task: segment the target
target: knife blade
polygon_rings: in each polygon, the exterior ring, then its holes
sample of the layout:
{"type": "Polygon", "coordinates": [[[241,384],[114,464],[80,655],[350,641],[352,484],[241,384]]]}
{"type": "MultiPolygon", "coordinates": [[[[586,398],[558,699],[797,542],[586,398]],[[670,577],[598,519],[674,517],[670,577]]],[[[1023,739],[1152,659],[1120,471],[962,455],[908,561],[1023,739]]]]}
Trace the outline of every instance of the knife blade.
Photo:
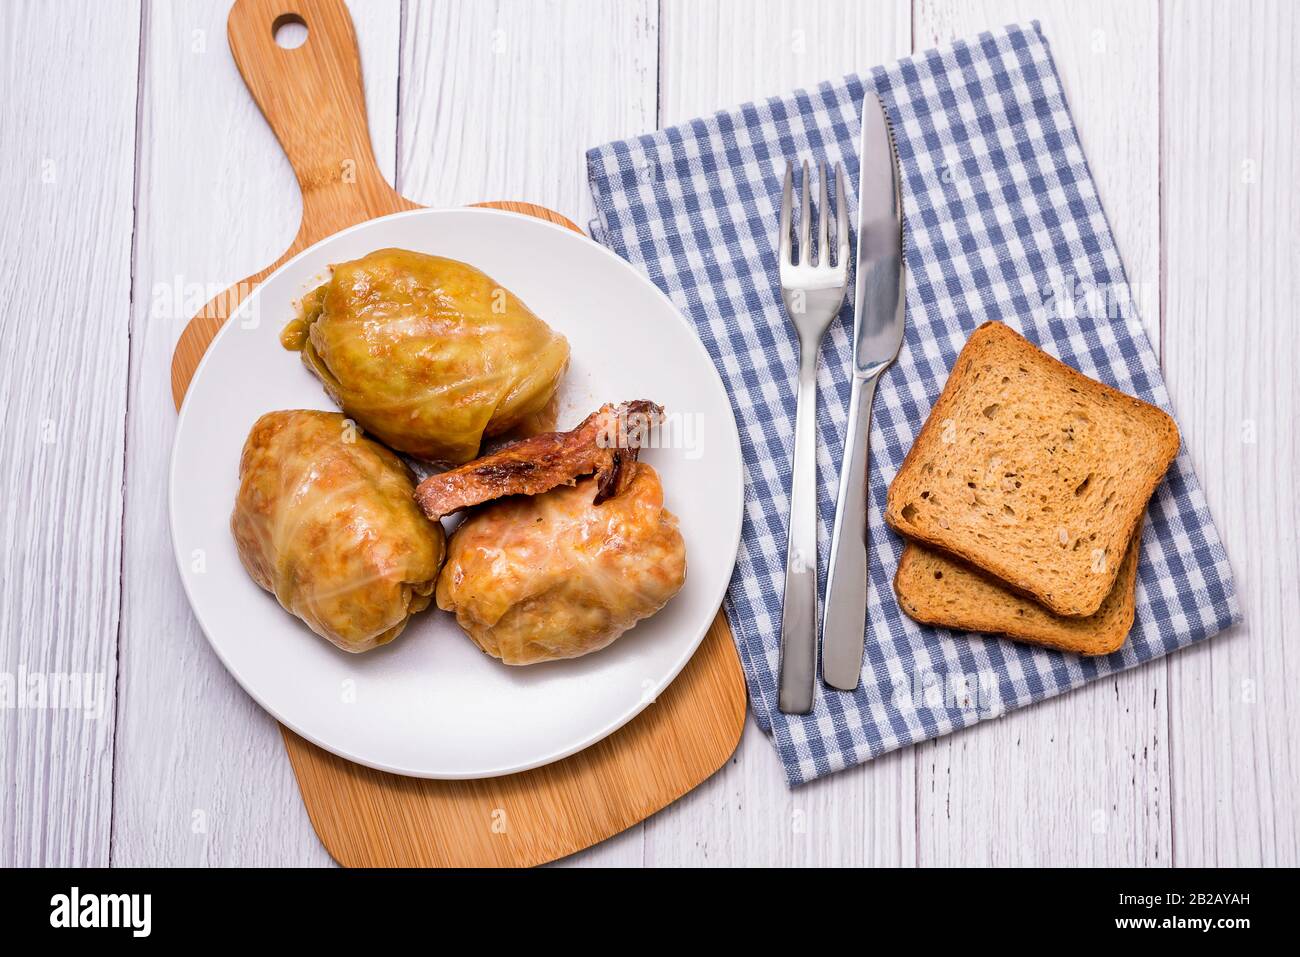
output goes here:
{"type": "Polygon", "coordinates": [[[857,243],[851,394],[829,562],[823,617],[822,680],[832,688],[851,691],[857,688],[864,650],[868,585],[867,509],[871,406],[879,377],[900,353],[905,323],[901,188],[896,149],[883,103],[868,90],[862,108],[858,198],[859,208],[857,243]]]}

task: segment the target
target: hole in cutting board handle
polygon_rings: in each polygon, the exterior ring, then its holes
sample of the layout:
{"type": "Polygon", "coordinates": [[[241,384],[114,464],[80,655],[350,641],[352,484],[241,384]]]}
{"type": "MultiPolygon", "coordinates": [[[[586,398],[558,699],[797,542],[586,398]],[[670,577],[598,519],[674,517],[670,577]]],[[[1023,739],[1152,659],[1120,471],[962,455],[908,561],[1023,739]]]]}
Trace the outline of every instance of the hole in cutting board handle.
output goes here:
{"type": "Polygon", "coordinates": [[[295,13],[285,13],[275,19],[272,25],[272,35],[274,40],[279,47],[288,50],[296,49],[304,44],[308,37],[308,28],[302,17],[295,13]]]}

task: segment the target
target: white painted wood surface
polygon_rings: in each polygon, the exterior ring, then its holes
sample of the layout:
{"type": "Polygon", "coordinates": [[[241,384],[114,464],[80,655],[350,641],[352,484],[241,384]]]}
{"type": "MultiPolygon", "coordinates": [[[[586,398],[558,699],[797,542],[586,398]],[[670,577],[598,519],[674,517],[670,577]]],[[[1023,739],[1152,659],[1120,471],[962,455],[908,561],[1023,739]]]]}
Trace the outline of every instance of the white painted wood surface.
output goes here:
{"type": "Polygon", "coordinates": [[[0,257],[6,273],[5,303],[0,313],[4,371],[0,394],[5,424],[0,436],[1,524],[4,546],[0,559],[0,671],[26,686],[25,675],[87,674],[102,696],[102,717],[93,710],[8,707],[0,713],[0,861],[106,864],[109,858],[114,734],[113,701],[119,631],[124,432],[128,402],[128,353],[139,9],[123,2],[110,18],[67,17],[56,26],[43,6],[6,4],[0,7],[1,74],[0,125],[6,198],[0,225],[0,257]]]}
{"type": "MultiPolygon", "coordinates": [[[[750,720],[736,755],[716,777],[644,825],[647,864],[681,866],[736,863],[759,865],[911,864],[916,856],[915,750],[909,749],[792,791],[786,789],[782,769],[768,740],[750,720]]],[[[790,5],[778,0],[703,2],[673,0],[661,5],[660,125],[669,125],[758,97],[774,95],[898,58],[910,51],[910,12],[907,2],[862,3],[856,0],[790,5]]],[[[823,454],[820,469],[836,468],[823,454]]]]}
{"type": "MultiPolygon", "coordinates": [[[[918,747],[918,844],[923,862],[943,865],[990,864],[1168,865],[1170,859],[1166,673],[1160,662],[1087,686],[1024,711],[918,747]]],[[[1130,280],[1139,294],[1139,308],[1151,341],[1159,343],[1159,200],[1158,7],[1121,1],[1049,5],[1005,0],[959,3],[925,1],[916,5],[913,27],[918,47],[928,47],[999,24],[1039,19],[1049,43],[1130,280]]]]}
{"type": "Polygon", "coordinates": [[[1169,660],[1173,855],[1176,861],[1223,865],[1300,864],[1300,647],[1300,552],[1296,479],[1300,465],[1296,418],[1300,410],[1296,305],[1300,292],[1300,125],[1300,11],[1289,2],[1213,5],[1178,1],[1165,10],[1162,44],[1165,68],[1162,164],[1165,202],[1164,362],[1173,401],[1235,573],[1246,621],[1234,633],[1169,660]]]}
{"type": "MultiPolygon", "coordinates": [[[[582,155],[588,146],[869,66],[977,30],[1037,17],[1044,25],[1150,335],[1159,345],[1180,422],[1234,565],[1247,624],[1194,651],[789,792],[769,744],[752,725],[724,770],[665,812],[566,864],[1297,864],[1300,737],[1296,472],[1297,340],[1292,328],[1300,255],[1297,11],[1287,2],[1242,4],[910,0],[809,2],[369,0],[354,4],[376,157],[405,194],[431,206],[510,197],[544,203],[584,224],[590,216],[582,155]]],[[[301,207],[290,170],[231,62],[225,39],[226,0],[47,4],[28,0],[0,5],[5,97],[0,102],[0,157],[10,189],[0,228],[0,251],[14,278],[0,324],[4,347],[0,671],[99,673],[109,704],[101,721],[70,711],[0,709],[0,864],[329,864],[307,820],[275,726],[225,673],[194,624],[173,566],[164,506],[172,425],[167,361],[183,323],[207,295],[272,260],[291,239],[301,207]]]]}

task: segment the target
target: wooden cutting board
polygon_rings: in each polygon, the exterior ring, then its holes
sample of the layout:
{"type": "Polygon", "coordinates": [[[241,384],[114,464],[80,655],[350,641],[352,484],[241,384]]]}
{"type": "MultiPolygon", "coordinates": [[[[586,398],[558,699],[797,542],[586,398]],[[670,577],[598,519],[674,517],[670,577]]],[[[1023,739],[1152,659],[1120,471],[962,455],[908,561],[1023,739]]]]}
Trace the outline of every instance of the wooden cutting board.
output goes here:
{"type": "MultiPolygon", "coordinates": [[[[360,766],[319,748],[282,726],[284,740],[312,825],[334,859],[347,866],[531,866],[566,856],[607,838],[657,812],[716,772],[735,750],[743,727],[746,699],[743,675],[726,619],[720,612],[690,663],[657,701],[616,733],[566,760],[526,772],[477,781],[438,781],[402,777],[360,766]]],[[[201,356],[227,317],[261,280],[298,252],[342,229],[378,216],[421,207],[396,193],[381,175],[371,151],[359,58],[351,18],[342,0],[237,0],[228,19],[229,46],[246,83],[289,158],[303,194],[302,222],[293,243],[277,261],[217,297],[192,319],[178,340],[172,362],[173,394],[178,409],[201,356]],[[292,50],[276,45],[273,33],[286,17],[307,24],[307,42],[292,50]]],[[[579,229],[563,216],[533,204],[499,202],[480,204],[531,215],[579,229]]]]}

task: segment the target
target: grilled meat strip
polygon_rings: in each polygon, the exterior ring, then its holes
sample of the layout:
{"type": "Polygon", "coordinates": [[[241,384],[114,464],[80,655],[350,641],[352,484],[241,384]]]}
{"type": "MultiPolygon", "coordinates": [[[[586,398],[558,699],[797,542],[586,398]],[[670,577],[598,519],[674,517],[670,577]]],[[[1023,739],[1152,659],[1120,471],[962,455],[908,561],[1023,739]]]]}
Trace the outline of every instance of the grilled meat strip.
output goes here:
{"type": "Polygon", "coordinates": [[[578,477],[595,474],[599,482],[596,504],[618,493],[626,462],[634,461],[642,444],[648,440],[651,427],[662,417],[662,407],[645,399],[616,404],[606,404],[571,431],[544,433],[520,440],[457,468],[428,477],[416,488],[415,500],[432,521],[466,508],[509,495],[537,495],[563,484],[573,484],[578,477]]]}

